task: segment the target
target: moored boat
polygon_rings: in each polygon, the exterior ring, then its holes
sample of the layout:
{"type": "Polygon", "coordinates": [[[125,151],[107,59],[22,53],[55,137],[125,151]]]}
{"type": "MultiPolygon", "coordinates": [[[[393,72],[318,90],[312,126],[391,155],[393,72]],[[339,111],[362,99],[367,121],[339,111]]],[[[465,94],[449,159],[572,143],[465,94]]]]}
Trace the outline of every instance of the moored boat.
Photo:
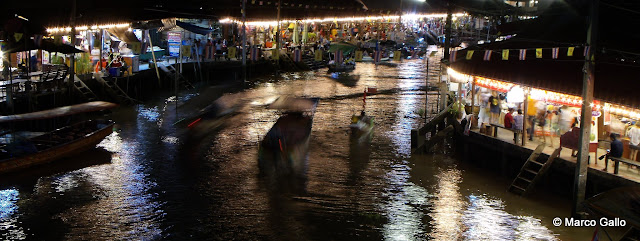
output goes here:
{"type": "MultiPolygon", "coordinates": [[[[48,132],[42,133],[31,133],[28,135],[24,133],[10,132],[0,137],[1,142],[0,145],[0,173],[4,173],[16,171],[34,166],[52,162],[60,159],[80,153],[94,147],[107,136],[112,133],[114,122],[110,120],[86,120],[48,132]]],[[[28,120],[45,119],[75,114],[83,112],[95,111],[114,107],[116,105],[112,103],[96,101],[78,105],[58,108],[51,110],[18,115],[0,117],[0,123],[7,122],[28,120]]]]}

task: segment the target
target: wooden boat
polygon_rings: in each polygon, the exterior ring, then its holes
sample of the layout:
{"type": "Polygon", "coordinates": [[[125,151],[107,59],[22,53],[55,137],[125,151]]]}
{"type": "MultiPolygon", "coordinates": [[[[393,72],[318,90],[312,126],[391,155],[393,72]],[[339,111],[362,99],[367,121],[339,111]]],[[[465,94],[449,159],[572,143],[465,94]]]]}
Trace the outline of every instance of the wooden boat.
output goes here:
{"type": "MultiPolygon", "coordinates": [[[[4,173],[11,172],[30,167],[47,163],[80,153],[86,150],[94,147],[107,136],[112,133],[114,123],[110,120],[87,120],[75,124],[60,128],[50,132],[27,135],[14,132],[5,134],[0,140],[10,140],[0,144],[0,173],[4,173]]],[[[84,112],[101,110],[114,107],[116,104],[105,102],[98,101],[72,106],[62,107],[50,110],[19,115],[7,116],[0,117],[0,123],[6,122],[52,118],[84,112]]]]}
{"type": "Polygon", "coordinates": [[[227,98],[221,97],[216,100],[211,104],[200,110],[195,114],[188,118],[176,122],[175,125],[182,129],[183,134],[187,139],[187,143],[201,140],[206,136],[215,131],[220,129],[236,112],[239,107],[238,104],[233,103],[233,101],[227,98]]]}
{"type": "Polygon", "coordinates": [[[270,108],[282,110],[286,112],[279,118],[260,143],[258,163],[262,174],[267,174],[290,175],[302,177],[306,176],[306,158],[313,120],[313,114],[317,105],[318,99],[296,98],[281,98],[270,105],[270,108]]]}
{"type": "MultiPolygon", "coordinates": [[[[362,60],[359,62],[374,62],[374,59],[370,56],[363,56],[362,60]]],[[[388,57],[384,57],[380,59],[380,63],[381,62],[389,61],[391,59],[388,57]]]]}

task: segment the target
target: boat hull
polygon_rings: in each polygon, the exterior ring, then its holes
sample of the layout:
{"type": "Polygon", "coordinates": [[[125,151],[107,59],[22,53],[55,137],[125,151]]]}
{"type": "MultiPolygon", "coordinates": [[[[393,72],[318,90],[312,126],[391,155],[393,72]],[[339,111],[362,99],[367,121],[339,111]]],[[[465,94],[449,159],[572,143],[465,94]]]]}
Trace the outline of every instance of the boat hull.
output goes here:
{"type": "Polygon", "coordinates": [[[355,65],[329,65],[328,67],[329,72],[341,72],[352,71],[355,69],[355,65]]]}
{"type": "Polygon", "coordinates": [[[57,145],[53,147],[41,150],[37,152],[18,157],[7,159],[0,161],[0,173],[7,173],[21,170],[27,168],[48,163],[76,154],[80,153],[94,147],[99,143],[107,136],[113,132],[113,127],[114,123],[111,121],[103,127],[97,129],[81,138],[57,145]]]}
{"type": "Polygon", "coordinates": [[[261,173],[269,175],[290,175],[304,177],[306,174],[306,160],[312,125],[312,118],[308,116],[284,116],[279,119],[261,142],[259,152],[258,162],[261,173]]]}

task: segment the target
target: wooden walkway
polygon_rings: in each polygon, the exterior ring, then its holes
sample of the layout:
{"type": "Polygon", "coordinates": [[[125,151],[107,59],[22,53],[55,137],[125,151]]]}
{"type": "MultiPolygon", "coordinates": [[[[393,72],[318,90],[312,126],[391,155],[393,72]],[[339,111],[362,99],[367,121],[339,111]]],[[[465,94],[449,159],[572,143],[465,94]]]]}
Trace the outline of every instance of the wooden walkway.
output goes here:
{"type": "MultiPolygon", "coordinates": [[[[625,164],[620,164],[618,176],[635,182],[640,183],[640,168],[632,168],[625,164]]],[[[598,148],[597,155],[594,153],[590,153],[591,158],[588,167],[598,171],[604,172],[605,164],[605,160],[597,160],[598,156],[605,154],[606,150],[598,148]]],[[[513,132],[498,127],[497,138],[498,139],[513,145],[513,132]]],[[[571,150],[564,147],[560,153],[559,158],[569,162],[576,162],[576,157],[571,157],[571,150]]],[[[550,143],[546,143],[547,147],[543,152],[548,155],[552,155],[554,150],[559,147],[559,138],[555,137],[553,141],[553,147],[550,143]]],[[[524,147],[533,151],[543,141],[535,139],[532,141],[527,140],[524,147]]],[[[608,170],[606,172],[614,175],[614,165],[612,161],[610,161],[608,170]]],[[[479,133],[479,129],[472,129],[473,132],[479,133]]]]}

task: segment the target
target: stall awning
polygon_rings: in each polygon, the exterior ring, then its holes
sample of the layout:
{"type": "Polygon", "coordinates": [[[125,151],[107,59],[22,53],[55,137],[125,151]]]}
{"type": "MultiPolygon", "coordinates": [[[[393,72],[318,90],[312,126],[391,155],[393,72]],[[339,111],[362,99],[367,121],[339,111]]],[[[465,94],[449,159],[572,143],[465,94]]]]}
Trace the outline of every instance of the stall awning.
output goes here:
{"type": "MultiPolygon", "coordinates": [[[[499,80],[576,96],[582,96],[582,88],[584,61],[584,47],[574,47],[573,56],[567,56],[568,47],[557,47],[558,57],[554,60],[553,55],[554,48],[542,48],[542,58],[536,58],[536,45],[513,45],[503,48],[499,48],[494,45],[488,45],[481,48],[469,49],[457,51],[455,60],[451,64],[451,68],[456,71],[465,74],[499,80]],[[503,61],[502,54],[502,49],[509,49],[508,59],[503,61]],[[526,56],[524,60],[520,60],[520,49],[524,49],[526,56]],[[490,59],[486,61],[485,54],[491,49],[490,59]],[[474,53],[467,60],[467,55],[471,49],[474,53]]],[[[640,65],[631,63],[623,63],[610,58],[603,54],[598,56],[601,61],[596,61],[595,70],[594,98],[603,101],[633,107],[640,107],[640,97],[636,90],[640,89],[640,65]]]]}
{"type": "MultiPolygon", "coordinates": [[[[111,28],[107,30],[110,34],[118,38],[117,39],[116,41],[123,41],[127,43],[141,42],[140,41],[137,37],[136,37],[134,33],[125,28],[111,28]]],[[[114,40],[113,37],[112,40],[114,40]]]]}
{"type": "Polygon", "coordinates": [[[188,31],[199,34],[204,35],[206,35],[212,32],[213,30],[214,29],[210,29],[201,27],[191,24],[179,21],[176,21],[176,25],[188,31]]]}

